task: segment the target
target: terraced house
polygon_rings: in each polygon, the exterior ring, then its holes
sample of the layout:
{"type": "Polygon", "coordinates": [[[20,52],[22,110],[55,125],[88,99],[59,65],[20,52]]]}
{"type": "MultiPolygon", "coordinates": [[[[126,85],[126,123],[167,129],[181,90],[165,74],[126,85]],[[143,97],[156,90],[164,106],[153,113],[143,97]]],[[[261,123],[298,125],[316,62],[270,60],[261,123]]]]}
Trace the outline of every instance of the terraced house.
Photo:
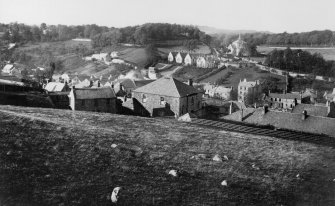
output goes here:
{"type": "Polygon", "coordinates": [[[188,85],[170,77],[163,77],[151,83],[137,89],[133,91],[133,97],[134,113],[144,116],[180,116],[186,113],[198,111],[202,108],[202,92],[194,88],[193,85],[192,80],[190,80],[188,85]]]}

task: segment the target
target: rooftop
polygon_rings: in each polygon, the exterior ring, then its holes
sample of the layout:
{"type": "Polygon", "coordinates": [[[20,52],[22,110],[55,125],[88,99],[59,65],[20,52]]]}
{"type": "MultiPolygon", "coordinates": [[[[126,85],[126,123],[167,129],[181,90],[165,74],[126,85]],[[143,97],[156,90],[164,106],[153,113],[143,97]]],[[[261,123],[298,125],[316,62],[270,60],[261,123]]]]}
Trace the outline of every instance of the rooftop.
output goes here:
{"type": "Polygon", "coordinates": [[[163,77],[155,81],[137,89],[133,91],[142,93],[153,94],[168,96],[175,97],[183,97],[192,94],[200,93],[200,91],[199,91],[193,87],[183,83],[171,77],[163,77]]]}

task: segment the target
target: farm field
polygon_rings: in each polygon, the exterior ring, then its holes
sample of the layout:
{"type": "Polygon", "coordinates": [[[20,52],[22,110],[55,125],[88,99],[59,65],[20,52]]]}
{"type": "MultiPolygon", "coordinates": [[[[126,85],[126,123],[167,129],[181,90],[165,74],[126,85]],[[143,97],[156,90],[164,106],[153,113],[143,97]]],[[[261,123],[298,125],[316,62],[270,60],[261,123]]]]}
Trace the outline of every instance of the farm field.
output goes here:
{"type": "Polygon", "coordinates": [[[173,77],[181,81],[187,81],[190,79],[191,79],[195,80],[196,78],[208,73],[214,70],[213,68],[198,68],[194,66],[186,66],[176,71],[173,75],[173,77]]]}
{"type": "MultiPolygon", "coordinates": [[[[301,49],[309,52],[313,54],[314,53],[319,53],[325,58],[323,59],[330,60],[335,60],[335,47],[316,48],[310,47],[289,47],[292,49],[301,49]]],[[[286,49],[286,47],[274,47],[262,46],[258,46],[257,49],[258,52],[267,54],[273,50],[275,49],[282,50],[286,49]]]]}
{"type": "Polygon", "coordinates": [[[302,205],[333,205],[335,186],[334,177],[335,163],[335,148],[297,141],[291,141],[263,136],[237,133],[163,119],[146,118],[99,113],[77,112],[62,110],[0,106],[0,202],[5,205],[111,205],[110,195],[114,187],[121,187],[117,205],[302,205]],[[228,160],[220,162],[211,160],[216,153],[221,156],[226,155],[228,160]],[[166,174],[172,169],[177,170],[177,177],[166,174]],[[223,180],[227,180],[227,186],[220,185],[223,180]]]}
{"type": "MultiPolygon", "coordinates": [[[[175,51],[188,51],[188,49],[186,47],[182,46],[168,46],[166,47],[158,47],[158,50],[161,52],[165,53],[167,55],[170,53],[168,52],[175,51]]],[[[193,51],[191,52],[193,53],[208,54],[212,53],[211,52],[210,48],[206,45],[198,45],[198,48],[193,51]]]]}
{"type": "Polygon", "coordinates": [[[239,82],[245,78],[248,80],[246,81],[252,81],[264,79],[269,77],[273,77],[279,79],[283,82],[285,81],[285,78],[282,76],[263,71],[255,67],[254,67],[238,68],[230,66],[228,67],[222,71],[201,81],[201,83],[205,83],[209,82],[214,83],[220,79],[225,78],[226,80],[223,85],[228,87],[232,87],[231,86],[235,89],[239,88],[238,87],[239,82]]]}

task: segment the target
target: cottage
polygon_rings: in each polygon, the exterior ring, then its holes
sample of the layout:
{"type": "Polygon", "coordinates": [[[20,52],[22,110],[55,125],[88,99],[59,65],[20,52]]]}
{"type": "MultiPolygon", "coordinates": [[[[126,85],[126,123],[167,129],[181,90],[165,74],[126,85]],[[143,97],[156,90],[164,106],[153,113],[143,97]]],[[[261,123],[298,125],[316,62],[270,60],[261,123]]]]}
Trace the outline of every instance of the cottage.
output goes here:
{"type": "Polygon", "coordinates": [[[335,102],[335,89],[334,87],[332,93],[325,92],[324,97],[327,101],[335,102]]]}
{"type": "Polygon", "coordinates": [[[69,75],[67,73],[63,73],[60,77],[62,82],[63,82],[66,83],[64,82],[70,83],[70,79],[71,79],[69,75]]]}
{"type": "Polygon", "coordinates": [[[206,95],[211,98],[217,98],[226,100],[230,100],[231,99],[231,95],[233,88],[231,87],[227,87],[215,85],[207,83],[207,84],[204,85],[204,90],[206,95]]]}
{"type": "Polygon", "coordinates": [[[175,62],[179,64],[182,64],[183,62],[183,58],[184,60],[183,55],[184,57],[183,53],[179,52],[178,53],[175,57],[175,62]]]}
{"type": "Polygon", "coordinates": [[[93,88],[77,88],[73,87],[69,95],[70,102],[70,106],[72,110],[91,111],[97,112],[116,113],[116,96],[114,92],[111,87],[93,88]]]}
{"type": "Polygon", "coordinates": [[[133,96],[134,112],[141,115],[150,116],[180,116],[187,113],[196,111],[202,109],[202,93],[198,90],[194,88],[192,80],[189,81],[189,85],[183,83],[173,78],[169,77],[163,77],[151,83],[137,89],[133,91],[133,96]]]}
{"type": "Polygon", "coordinates": [[[185,56],[184,60],[184,64],[187,65],[192,65],[193,63],[193,59],[189,53],[188,52],[185,56]]]}
{"type": "Polygon", "coordinates": [[[65,92],[70,90],[67,84],[68,83],[54,82],[49,82],[45,87],[44,89],[48,91],[49,92],[65,92]]]}
{"type": "Polygon", "coordinates": [[[170,63],[174,62],[175,58],[175,57],[177,54],[177,52],[170,52],[168,56],[168,60],[170,63]]]}
{"type": "Polygon", "coordinates": [[[114,52],[111,52],[110,56],[113,58],[117,58],[119,53],[116,51],[112,51],[114,52]]]}
{"type": "Polygon", "coordinates": [[[259,81],[247,81],[245,78],[244,80],[239,82],[238,89],[238,101],[241,102],[245,102],[247,99],[248,95],[252,95],[251,96],[254,100],[257,96],[257,95],[261,93],[261,89],[262,89],[259,81]]]}
{"type": "Polygon", "coordinates": [[[11,75],[14,75],[18,73],[21,73],[20,70],[19,70],[12,64],[8,64],[4,66],[2,70],[3,73],[11,75]]]}
{"type": "Polygon", "coordinates": [[[298,104],[301,104],[302,96],[300,93],[286,93],[284,92],[283,94],[279,93],[269,93],[268,100],[273,104],[271,105],[275,108],[292,109],[298,104]]]}
{"type": "Polygon", "coordinates": [[[316,105],[310,104],[299,104],[294,107],[292,111],[292,113],[300,114],[304,111],[306,111],[309,115],[316,116],[326,117],[335,118],[335,103],[333,102],[327,102],[327,104],[314,104],[316,105]]]}
{"type": "Polygon", "coordinates": [[[305,109],[302,113],[294,113],[274,111],[271,111],[266,107],[254,109],[250,108],[243,110],[238,111],[227,116],[224,116],[223,119],[234,121],[242,121],[251,124],[267,126],[271,125],[277,128],[290,130],[295,131],[311,133],[318,134],[324,134],[330,136],[335,137],[335,118],[330,118],[310,115],[305,109]]]}

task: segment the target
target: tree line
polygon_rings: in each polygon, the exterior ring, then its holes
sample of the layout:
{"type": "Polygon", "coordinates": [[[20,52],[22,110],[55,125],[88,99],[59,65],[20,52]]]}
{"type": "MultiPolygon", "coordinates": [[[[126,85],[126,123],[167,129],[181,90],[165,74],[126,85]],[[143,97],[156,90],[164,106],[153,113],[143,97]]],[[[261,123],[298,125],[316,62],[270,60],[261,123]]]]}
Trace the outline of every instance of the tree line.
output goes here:
{"type": "MultiPolygon", "coordinates": [[[[241,35],[242,39],[252,46],[263,45],[286,46],[335,46],[335,32],[328,30],[323,31],[316,31],[297,33],[286,33],[288,32],[274,34],[264,33],[259,32],[253,33],[248,33],[241,35]]],[[[221,46],[227,47],[230,43],[234,41],[238,38],[238,34],[218,34],[214,35],[217,44],[221,44],[221,46]]]]}
{"type": "Polygon", "coordinates": [[[266,58],[265,63],[266,64],[272,67],[281,68],[279,69],[300,73],[306,73],[331,77],[335,77],[335,61],[327,61],[323,58],[321,54],[316,53],[312,54],[307,51],[299,50],[291,50],[289,47],[284,50],[278,50],[276,49],[269,53],[266,58]]]}

